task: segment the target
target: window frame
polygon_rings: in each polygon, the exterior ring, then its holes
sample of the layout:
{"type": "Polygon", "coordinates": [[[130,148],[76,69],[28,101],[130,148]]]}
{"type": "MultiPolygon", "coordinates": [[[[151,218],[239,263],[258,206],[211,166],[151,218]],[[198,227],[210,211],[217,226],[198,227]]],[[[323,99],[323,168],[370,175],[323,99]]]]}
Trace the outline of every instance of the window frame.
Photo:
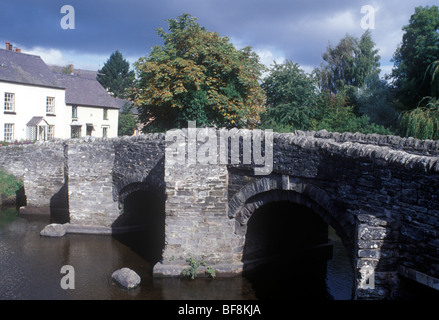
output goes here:
{"type": "Polygon", "coordinates": [[[51,140],[55,139],[55,125],[48,125],[47,128],[47,140],[51,140]]]}
{"type": "Polygon", "coordinates": [[[78,119],[78,106],[74,105],[72,105],[72,119],[74,120],[78,119]]]}
{"type": "Polygon", "coordinates": [[[14,141],[14,137],[15,125],[14,123],[4,123],[4,141],[8,142],[12,142],[14,141]]]}
{"type": "Polygon", "coordinates": [[[15,111],[15,93],[7,92],[5,92],[4,99],[4,112],[9,113],[14,113],[15,111]],[[12,96],[12,100],[11,98],[12,96]],[[7,107],[8,105],[8,109],[7,107]]]}
{"type": "Polygon", "coordinates": [[[46,97],[46,115],[55,115],[55,97],[47,96],[46,97]],[[49,103],[50,102],[52,103],[49,103]]]}

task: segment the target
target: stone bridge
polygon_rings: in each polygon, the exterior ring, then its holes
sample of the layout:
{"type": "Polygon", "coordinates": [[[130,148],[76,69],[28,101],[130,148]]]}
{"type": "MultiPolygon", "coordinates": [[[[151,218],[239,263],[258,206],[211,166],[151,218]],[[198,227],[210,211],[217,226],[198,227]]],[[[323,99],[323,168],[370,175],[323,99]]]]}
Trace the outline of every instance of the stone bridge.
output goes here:
{"type": "MultiPolygon", "coordinates": [[[[157,276],[178,275],[187,257],[201,257],[214,266],[220,274],[239,272],[251,268],[253,263],[272,253],[291,258],[307,249],[318,250],[328,243],[328,224],[335,230],[345,246],[353,267],[354,299],[370,298],[381,299],[397,297],[401,277],[409,278],[439,290],[439,142],[389,136],[329,133],[325,131],[282,134],[265,132],[263,136],[272,138],[273,164],[267,175],[255,174],[254,163],[245,162],[244,142],[250,131],[240,130],[232,132],[227,151],[232,150],[232,137],[241,137],[241,163],[232,162],[230,153],[225,161],[188,161],[192,147],[183,136],[179,143],[189,151],[186,158],[174,158],[181,161],[167,161],[176,153],[168,152],[170,145],[179,147],[178,140],[167,141],[166,134],[153,134],[113,139],[82,138],[23,146],[1,147],[0,152],[0,167],[23,180],[28,207],[51,207],[53,213],[60,208],[64,210],[63,222],[68,223],[68,232],[115,233],[150,224],[148,245],[156,246],[160,251],[154,271],[157,276]],[[268,237],[254,236],[257,226],[253,222],[265,206],[271,208],[260,224],[272,230],[268,237]],[[281,212],[287,206],[287,215],[281,212]]],[[[198,130],[198,148],[205,147],[199,141],[206,141],[198,130]]],[[[269,140],[265,140],[265,156],[269,140]]],[[[217,145],[214,141],[208,153],[217,145]]]]}

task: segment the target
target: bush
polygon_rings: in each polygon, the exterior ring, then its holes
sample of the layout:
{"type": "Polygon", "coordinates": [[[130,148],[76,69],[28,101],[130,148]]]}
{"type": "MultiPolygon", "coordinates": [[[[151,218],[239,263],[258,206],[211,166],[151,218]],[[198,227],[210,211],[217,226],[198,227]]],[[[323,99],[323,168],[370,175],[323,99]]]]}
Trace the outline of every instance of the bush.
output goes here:
{"type": "Polygon", "coordinates": [[[2,170],[0,170],[0,195],[3,197],[7,197],[5,198],[11,197],[16,195],[16,193],[23,185],[22,181],[13,176],[14,175],[8,174],[2,170]]]}

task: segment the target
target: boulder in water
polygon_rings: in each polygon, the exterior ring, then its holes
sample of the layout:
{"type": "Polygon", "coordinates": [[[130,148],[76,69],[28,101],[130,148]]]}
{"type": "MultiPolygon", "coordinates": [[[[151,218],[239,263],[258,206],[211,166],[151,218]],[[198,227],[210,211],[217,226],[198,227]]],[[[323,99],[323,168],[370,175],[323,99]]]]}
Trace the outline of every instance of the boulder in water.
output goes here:
{"type": "Polygon", "coordinates": [[[40,233],[41,236],[54,237],[61,237],[65,235],[67,228],[67,226],[62,224],[49,224],[51,225],[47,225],[40,233]]]}
{"type": "Polygon", "coordinates": [[[140,276],[134,271],[128,268],[124,268],[117,270],[112,274],[112,278],[116,281],[122,286],[127,289],[131,289],[136,287],[140,284],[141,280],[140,276]]]}

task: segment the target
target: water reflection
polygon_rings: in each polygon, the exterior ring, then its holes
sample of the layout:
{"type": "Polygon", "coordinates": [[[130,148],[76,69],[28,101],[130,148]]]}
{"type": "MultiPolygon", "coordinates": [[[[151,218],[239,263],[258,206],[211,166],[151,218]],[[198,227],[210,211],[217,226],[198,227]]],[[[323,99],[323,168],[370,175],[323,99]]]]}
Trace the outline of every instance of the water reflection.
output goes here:
{"type": "MultiPolygon", "coordinates": [[[[280,284],[285,284],[288,274],[278,272],[275,265],[266,274],[279,274],[280,277],[268,278],[262,289],[276,294],[257,295],[256,291],[260,292],[261,287],[254,288],[258,285],[244,277],[208,279],[203,278],[192,280],[169,278],[151,278],[152,265],[137,252],[130,242],[124,242],[110,236],[68,234],[61,238],[52,238],[40,237],[39,233],[50,221],[49,215],[21,215],[14,209],[0,211],[0,299],[42,299],[46,300],[67,299],[97,299],[101,300],[120,299],[152,299],[156,300],[169,299],[201,300],[205,299],[232,300],[267,298],[278,298],[289,299],[291,295],[279,295],[286,290],[279,288],[280,284]],[[121,288],[111,280],[111,272],[123,267],[129,267],[138,273],[142,279],[141,285],[136,289],[128,291],[121,288]],[[62,265],[72,265],[75,271],[75,290],[63,290],[59,284],[63,276],[60,272],[62,265]]],[[[343,269],[343,261],[337,261],[334,253],[334,258],[328,262],[326,283],[324,291],[337,299],[350,299],[350,292],[346,276],[337,270],[343,269]]],[[[286,282],[288,291],[298,293],[295,282],[286,282]]],[[[337,247],[334,242],[334,252],[337,247]]],[[[311,275],[306,278],[312,279],[311,275]]]]}

